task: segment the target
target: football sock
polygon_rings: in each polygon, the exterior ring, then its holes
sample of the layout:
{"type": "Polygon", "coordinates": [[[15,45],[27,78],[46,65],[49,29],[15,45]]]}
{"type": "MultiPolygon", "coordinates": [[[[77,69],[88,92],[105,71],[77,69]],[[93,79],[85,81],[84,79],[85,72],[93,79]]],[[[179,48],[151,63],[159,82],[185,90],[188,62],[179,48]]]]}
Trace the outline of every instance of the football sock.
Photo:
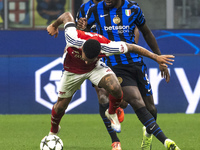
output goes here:
{"type": "Polygon", "coordinates": [[[152,134],[160,141],[164,144],[164,142],[167,138],[160,128],[156,122],[154,118],[151,114],[146,108],[147,107],[143,107],[141,108],[140,108],[137,110],[135,112],[139,119],[146,128],[146,130],[148,134],[152,134]]]}
{"type": "Polygon", "coordinates": [[[52,108],[51,121],[51,132],[56,133],[58,132],[58,126],[62,117],[65,113],[65,111],[59,114],[56,113],[54,109],[54,107],[52,108]]]}
{"type": "Polygon", "coordinates": [[[105,112],[108,108],[109,107],[109,103],[105,103],[107,104],[99,104],[99,112],[102,119],[105,125],[110,136],[112,140],[112,144],[114,142],[119,142],[119,140],[116,133],[111,127],[111,123],[109,119],[105,116],[105,112]]]}
{"type": "Polygon", "coordinates": [[[119,106],[121,101],[123,98],[123,91],[122,94],[121,98],[116,98],[110,94],[109,95],[109,114],[115,114],[116,110],[119,106]]]}

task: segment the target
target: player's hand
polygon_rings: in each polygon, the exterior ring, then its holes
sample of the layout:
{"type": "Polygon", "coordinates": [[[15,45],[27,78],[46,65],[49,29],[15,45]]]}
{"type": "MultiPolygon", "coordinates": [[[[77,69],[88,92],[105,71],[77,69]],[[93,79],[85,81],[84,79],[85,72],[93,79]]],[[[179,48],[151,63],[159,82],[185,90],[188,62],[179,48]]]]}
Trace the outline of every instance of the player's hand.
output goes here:
{"type": "Polygon", "coordinates": [[[170,76],[168,68],[161,65],[159,65],[159,68],[161,72],[161,77],[166,79],[164,80],[168,83],[170,80],[170,76]]]}
{"type": "Polygon", "coordinates": [[[57,37],[59,32],[58,29],[59,28],[54,27],[53,24],[51,24],[47,27],[47,31],[49,35],[54,36],[55,34],[55,39],[57,37]]]}
{"type": "Polygon", "coordinates": [[[170,62],[174,62],[174,59],[171,59],[176,57],[172,55],[158,55],[156,59],[156,60],[159,64],[160,65],[164,66],[162,67],[167,67],[166,63],[167,64],[172,65],[174,64],[170,62]]]}
{"type": "Polygon", "coordinates": [[[77,29],[80,30],[85,30],[87,26],[87,19],[85,18],[80,18],[77,23],[77,29]]]}

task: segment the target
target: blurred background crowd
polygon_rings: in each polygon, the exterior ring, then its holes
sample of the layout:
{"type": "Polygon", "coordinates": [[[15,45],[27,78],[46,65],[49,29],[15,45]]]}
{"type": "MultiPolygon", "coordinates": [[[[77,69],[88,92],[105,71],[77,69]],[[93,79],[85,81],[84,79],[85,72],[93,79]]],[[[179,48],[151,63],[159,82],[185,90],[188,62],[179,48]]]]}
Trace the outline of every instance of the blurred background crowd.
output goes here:
{"type": "MultiPolygon", "coordinates": [[[[82,3],[87,2],[87,0],[0,0],[0,30],[21,29],[40,29],[44,28],[54,20],[61,14],[65,11],[69,11],[75,16],[79,8],[82,3]]],[[[152,29],[198,29],[200,26],[200,0],[137,0],[136,2],[139,4],[143,11],[148,22],[149,27],[152,29]]]]}

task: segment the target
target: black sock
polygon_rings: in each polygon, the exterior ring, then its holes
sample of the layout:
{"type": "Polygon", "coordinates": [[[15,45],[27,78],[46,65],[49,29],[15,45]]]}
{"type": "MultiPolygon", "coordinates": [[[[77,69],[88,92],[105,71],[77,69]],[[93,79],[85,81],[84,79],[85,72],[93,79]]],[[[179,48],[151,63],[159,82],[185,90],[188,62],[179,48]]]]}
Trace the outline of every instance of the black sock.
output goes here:
{"type": "Polygon", "coordinates": [[[139,109],[135,111],[135,112],[139,119],[146,128],[147,133],[152,134],[160,141],[164,144],[164,142],[167,138],[160,128],[156,122],[156,121],[149,111],[145,108],[147,107],[143,107],[139,109]]]}
{"type": "Polygon", "coordinates": [[[99,104],[99,108],[100,116],[102,117],[102,121],[103,120],[109,134],[112,140],[112,144],[114,142],[119,142],[119,140],[116,133],[111,127],[111,123],[109,119],[107,119],[106,115],[105,117],[105,112],[109,107],[109,103],[105,103],[107,104],[99,104]]]}

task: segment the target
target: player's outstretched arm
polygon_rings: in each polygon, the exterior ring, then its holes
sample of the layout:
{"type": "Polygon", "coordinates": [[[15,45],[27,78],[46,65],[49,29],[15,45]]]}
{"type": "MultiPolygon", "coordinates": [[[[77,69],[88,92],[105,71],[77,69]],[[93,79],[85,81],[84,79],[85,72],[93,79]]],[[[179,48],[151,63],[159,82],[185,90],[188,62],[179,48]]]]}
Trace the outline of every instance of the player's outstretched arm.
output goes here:
{"type": "Polygon", "coordinates": [[[68,22],[73,22],[74,24],[74,20],[70,12],[66,12],[64,13],[58,17],[56,21],[55,21],[47,27],[47,32],[48,30],[49,35],[54,36],[55,34],[55,39],[58,35],[59,31],[58,32],[58,27],[62,24],[66,24],[68,22]]]}
{"type": "Polygon", "coordinates": [[[172,65],[171,61],[172,62],[175,60],[171,59],[176,57],[172,55],[158,55],[149,51],[146,49],[138,45],[134,44],[130,44],[126,43],[126,44],[128,48],[128,52],[133,52],[146,57],[150,58],[154,60],[159,64],[163,66],[166,66],[167,67],[166,63],[167,64],[172,65]]]}
{"type": "Polygon", "coordinates": [[[77,29],[80,30],[85,30],[87,27],[87,19],[85,18],[80,18],[77,22],[77,29]]]}

